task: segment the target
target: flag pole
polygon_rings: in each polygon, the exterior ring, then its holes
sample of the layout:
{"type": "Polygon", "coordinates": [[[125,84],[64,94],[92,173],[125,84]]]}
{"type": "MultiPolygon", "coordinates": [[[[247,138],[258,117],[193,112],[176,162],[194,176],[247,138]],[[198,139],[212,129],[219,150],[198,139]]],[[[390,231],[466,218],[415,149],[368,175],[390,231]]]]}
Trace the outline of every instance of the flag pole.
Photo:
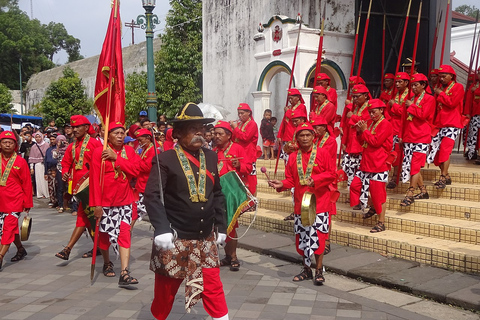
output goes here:
{"type": "MultiPolygon", "coordinates": [[[[288,90],[289,89],[291,89],[295,67],[296,60],[298,51],[299,41],[301,30],[302,22],[301,15],[302,14],[298,13],[297,18],[297,22],[299,23],[299,27],[297,37],[296,44],[293,61],[291,71],[288,90]]],[[[276,179],[276,177],[278,166],[281,150],[281,142],[277,153],[276,165],[275,163],[274,179],[276,179]]],[[[283,138],[284,133],[285,129],[285,121],[286,123],[285,113],[284,113],[281,124],[282,132],[280,135],[283,138]]],[[[285,107],[289,106],[288,105],[288,94],[287,92],[286,106],[285,107]]]]}
{"type": "MultiPolygon", "coordinates": [[[[118,13],[119,7],[118,0],[114,0],[114,11],[113,36],[113,42],[111,56],[111,64],[109,72],[108,94],[107,99],[107,104],[106,115],[104,123],[104,138],[103,151],[105,151],[107,147],[108,143],[108,134],[109,128],[111,107],[112,101],[112,95],[113,81],[116,70],[115,55],[116,33],[118,32],[117,27],[116,19],[118,19],[118,13]]],[[[95,232],[94,237],[94,244],[92,256],[91,269],[90,280],[93,281],[94,274],[96,261],[96,254],[98,246],[99,232],[99,228],[101,217],[96,220],[95,232]]],[[[102,162],[100,176],[100,182],[102,194],[104,187],[105,163],[103,159],[102,162]]]]}
{"type": "Polygon", "coordinates": [[[440,11],[435,30],[433,43],[432,45],[432,49],[431,53],[430,58],[428,73],[428,78],[430,78],[430,74],[433,66],[434,57],[437,43],[438,37],[438,29],[442,19],[443,11],[440,11]]]}
{"type": "Polygon", "coordinates": [[[385,60],[385,38],[386,20],[386,15],[384,12],[383,18],[383,22],[382,41],[382,53],[381,72],[381,90],[382,92],[384,87],[383,80],[385,69],[385,64],[384,66],[385,60]]]}
{"type": "Polygon", "coordinates": [[[326,6],[326,2],[325,0],[322,16],[321,25],[321,29],[318,48],[316,65],[314,83],[314,88],[317,84],[317,77],[321,70],[322,56],[323,51],[324,31],[325,16],[326,6]]]}
{"type": "MultiPolygon", "coordinates": [[[[360,1],[359,7],[358,11],[359,11],[356,31],[352,56],[352,59],[350,73],[349,79],[353,76],[355,62],[357,46],[358,46],[358,37],[360,25],[361,17],[362,1],[360,1]]],[[[351,100],[351,85],[349,80],[349,82],[347,94],[347,100],[351,100]]]]}
{"type": "Polygon", "coordinates": [[[368,31],[370,15],[371,12],[372,0],[370,0],[369,7],[366,20],[363,37],[362,46],[360,55],[358,68],[357,73],[356,84],[358,84],[361,73],[362,66],[363,62],[365,48],[368,31]]]}
{"type": "Polygon", "coordinates": [[[450,5],[451,0],[448,0],[447,4],[446,15],[445,20],[443,37],[442,44],[441,54],[440,65],[444,64],[443,63],[445,46],[446,40],[446,36],[448,24],[448,20],[450,5]]]}

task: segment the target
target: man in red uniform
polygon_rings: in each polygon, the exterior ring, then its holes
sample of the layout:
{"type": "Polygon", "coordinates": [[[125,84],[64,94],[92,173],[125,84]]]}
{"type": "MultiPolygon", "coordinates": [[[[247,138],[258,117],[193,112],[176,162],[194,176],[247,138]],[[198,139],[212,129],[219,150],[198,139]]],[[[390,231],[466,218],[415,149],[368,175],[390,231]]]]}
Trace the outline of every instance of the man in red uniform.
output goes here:
{"type": "Polygon", "coordinates": [[[361,145],[356,138],[356,132],[355,127],[358,121],[362,120],[366,121],[369,117],[368,111],[367,106],[368,108],[370,94],[368,88],[364,85],[360,84],[354,86],[352,90],[352,96],[353,102],[346,106],[342,117],[341,126],[341,131],[343,132],[342,143],[341,147],[344,152],[342,164],[342,168],[347,176],[348,178],[348,185],[350,185],[360,164],[361,156],[363,149],[361,145]]]}
{"type": "Polygon", "coordinates": [[[337,94],[336,90],[330,87],[331,78],[326,74],[324,73],[319,73],[317,76],[317,83],[318,85],[323,87],[327,92],[327,98],[335,107],[335,111],[336,113],[337,105],[337,94]]]}
{"type": "Polygon", "coordinates": [[[328,98],[328,92],[324,87],[320,86],[316,86],[313,90],[313,96],[316,101],[316,105],[315,109],[311,110],[309,119],[318,115],[322,116],[327,122],[329,127],[329,131],[333,133],[333,129],[335,124],[336,116],[336,106],[328,98]]]}
{"type": "Polygon", "coordinates": [[[369,103],[368,111],[371,119],[369,121],[361,120],[355,126],[357,133],[357,139],[364,149],[362,156],[360,167],[350,187],[350,203],[351,207],[359,205],[364,209],[368,206],[368,194],[370,193],[372,208],[362,217],[366,219],[378,213],[378,222],[369,232],[373,233],[385,231],[386,195],[386,183],[388,180],[388,173],[391,167],[387,162],[392,149],[393,137],[392,125],[385,118],[383,114],[386,107],[384,103],[379,99],[372,99],[369,103]]]}
{"type": "Polygon", "coordinates": [[[466,144],[467,148],[467,158],[470,160],[477,159],[478,141],[478,137],[480,125],[480,67],[476,72],[474,80],[471,85],[468,89],[466,93],[467,94],[465,108],[465,113],[468,118],[470,118],[467,142],[466,144]]]}
{"type": "Polygon", "coordinates": [[[394,74],[390,73],[386,73],[384,76],[383,80],[384,88],[381,92],[379,99],[381,99],[386,105],[392,98],[393,100],[393,93],[395,77],[394,74]]]}
{"type": "Polygon", "coordinates": [[[412,93],[414,94],[413,99],[409,99],[405,102],[407,114],[402,137],[404,153],[402,164],[402,182],[406,183],[410,181],[410,185],[408,189],[405,197],[400,204],[402,206],[408,206],[412,204],[415,199],[428,199],[429,195],[423,183],[423,178],[421,174],[421,169],[425,164],[428,151],[431,140],[431,123],[432,125],[435,109],[435,98],[425,92],[428,85],[428,80],[425,75],[418,73],[412,76],[411,83],[412,93]],[[418,186],[420,193],[414,196],[414,191],[418,186]]]}
{"type": "Polygon", "coordinates": [[[233,141],[237,143],[244,148],[248,162],[252,163],[252,170],[248,178],[249,189],[253,195],[256,195],[257,180],[256,171],[256,167],[258,135],[258,127],[252,116],[252,111],[247,103],[241,103],[237,109],[240,122],[234,121],[230,121],[230,124],[233,129],[233,141]]]}
{"type": "MultiPolygon", "coordinates": [[[[214,128],[214,139],[216,146],[213,150],[217,153],[218,159],[218,170],[220,177],[231,171],[235,171],[244,183],[247,188],[249,187],[249,180],[248,178],[252,170],[252,163],[246,160],[244,149],[238,144],[231,140],[233,130],[228,122],[224,121],[218,121],[214,128]]],[[[238,226],[237,222],[227,238],[225,248],[225,258],[219,261],[221,266],[229,266],[231,271],[238,271],[240,266],[236,253],[237,243],[237,235],[236,230],[238,226]]]]}
{"type": "Polygon", "coordinates": [[[349,78],[349,85],[348,89],[349,91],[347,94],[347,98],[345,101],[345,105],[352,103],[351,98],[351,97],[353,93],[353,87],[358,84],[366,85],[365,81],[361,77],[357,76],[353,76],[349,78]]]}
{"type": "MultiPolygon", "coordinates": [[[[400,155],[400,143],[403,127],[403,122],[405,106],[405,103],[410,97],[408,86],[410,78],[406,72],[398,72],[395,76],[395,81],[396,91],[395,95],[388,103],[388,109],[387,111],[390,117],[390,123],[392,124],[393,134],[393,149],[397,155],[400,155]]],[[[398,173],[401,159],[398,156],[392,165],[394,169],[392,179],[388,182],[387,187],[389,189],[393,189],[397,186],[395,181],[398,173]]]]}
{"type": "Polygon", "coordinates": [[[322,285],[325,281],[322,271],[325,242],[328,237],[329,223],[329,213],[332,209],[330,198],[330,185],[335,179],[335,165],[327,151],[322,148],[318,148],[314,143],[315,132],[312,126],[308,123],[304,123],[297,128],[296,135],[299,150],[290,156],[285,171],[285,181],[273,180],[267,181],[271,187],[276,188],[278,192],[295,187],[294,202],[295,219],[294,228],[296,239],[297,252],[303,256],[303,263],[302,272],[294,277],[292,281],[301,281],[313,278],[311,267],[311,256],[315,255],[316,271],[313,281],[314,285],[322,285]],[[301,213],[302,199],[306,191],[314,194],[316,198],[316,220],[310,227],[302,225],[301,213]]]}
{"type": "MultiPolygon", "coordinates": [[[[102,145],[98,140],[91,138],[90,133],[93,133],[93,129],[90,123],[86,117],[81,115],[73,115],[70,121],[76,140],[67,147],[65,154],[62,160],[62,177],[63,181],[71,181],[73,188],[75,188],[82,178],[88,177],[92,159],[93,151],[102,145]]],[[[85,228],[92,228],[84,210],[88,203],[83,203],[79,202],[76,224],[69,242],[66,247],[54,256],[64,260],[68,260],[71,250],[85,230],[85,228]]]]}
{"type": "Polygon", "coordinates": [[[121,272],[118,284],[121,286],[137,284],[138,280],[130,276],[128,268],[130,255],[131,237],[132,205],[134,201],[133,190],[130,185],[131,179],[138,175],[139,159],[133,148],[123,144],[126,130],[121,122],[114,122],[109,125],[107,148],[97,147],[93,153],[91,167],[90,192],[90,207],[94,208],[95,219],[100,219],[99,232],[99,247],[104,259],[103,274],[108,277],[114,277],[113,264],[110,260],[108,250],[112,243],[115,254],[120,255],[121,265],[121,272]]]}
{"type": "MultiPolygon", "coordinates": [[[[140,221],[147,216],[146,208],[144,202],[144,194],[146,185],[150,172],[152,168],[152,160],[155,155],[156,149],[154,145],[151,131],[147,129],[141,129],[136,131],[136,135],[139,145],[142,150],[140,155],[139,170],[135,186],[135,192],[138,192],[138,199],[136,202],[136,209],[138,217],[140,221]]],[[[134,213],[134,220],[136,218],[134,213]]]]}
{"type": "Polygon", "coordinates": [[[436,106],[436,116],[434,120],[434,124],[435,130],[432,134],[433,138],[431,144],[430,152],[427,158],[427,163],[432,163],[440,167],[441,173],[440,179],[435,184],[437,189],[442,189],[451,184],[451,179],[448,172],[450,161],[450,156],[454,146],[457,137],[464,125],[462,122],[462,115],[464,92],[463,86],[455,81],[456,74],[453,68],[449,65],[443,65],[438,68],[440,80],[442,87],[435,88],[436,106]]]}
{"type": "Polygon", "coordinates": [[[434,92],[436,88],[441,87],[441,84],[439,80],[439,70],[437,69],[432,69],[430,73],[429,79],[429,83],[432,90],[432,92],[434,92]]]}
{"type": "Polygon", "coordinates": [[[22,157],[17,155],[18,145],[17,140],[13,132],[9,131],[4,131],[0,133],[0,161],[1,165],[0,176],[0,269],[2,268],[3,260],[12,242],[14,242],[17,248],[17,254],[10,260],[13,262],[21,260],[28,254],[20,241],[18,223],[21,212],[25,211],[28,214],[33,205],[32,196],[32,186],[29,167],[26,161],[22,157]]]}
{"type": "Polygon", "coordinates": [[[288,156],[283,150],[282,142],[285,143],[290,142],[295,139],[293,139],[295,128],[291,117],[294,111],[298,110],[302,113],[307,114],[305,103],[299,90],[294,88],[288,90],[288,98],[289,104],[284,110],[285,114],[282,122],[281,122],[277,137],[278,137],[279,149],[281,152],[280,158],[284,159],[286,161],[288,160],[288,156]]]}

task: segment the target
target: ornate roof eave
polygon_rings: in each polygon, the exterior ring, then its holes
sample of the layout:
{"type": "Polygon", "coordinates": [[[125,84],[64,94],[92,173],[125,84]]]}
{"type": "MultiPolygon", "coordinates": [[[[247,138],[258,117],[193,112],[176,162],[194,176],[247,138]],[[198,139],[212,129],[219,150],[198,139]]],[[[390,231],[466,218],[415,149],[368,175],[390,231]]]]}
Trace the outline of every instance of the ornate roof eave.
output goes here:
{"type": "MultiPolygon", "coordinates": [[[[296,19],[287,17],[288,16],[280,15],[275,15],[270,18],[270,20],[265,24],[263,24],[263,27],[266,28],[270,27],[272,23],[276,20],[278,20],[283,24],[296,24],[296,19]]],[[[309,25],[303,24],[304,26],[308,26],[309,25]]]]}

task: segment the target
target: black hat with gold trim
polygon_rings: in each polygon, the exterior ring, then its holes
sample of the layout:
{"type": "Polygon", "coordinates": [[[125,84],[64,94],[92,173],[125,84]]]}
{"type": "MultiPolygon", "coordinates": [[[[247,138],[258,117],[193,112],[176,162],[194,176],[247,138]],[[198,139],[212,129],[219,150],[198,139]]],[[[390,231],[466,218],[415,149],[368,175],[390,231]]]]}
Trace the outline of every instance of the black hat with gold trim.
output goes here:
{"type": "Polygon", "coordinates": [[[213,122],[216,120],[213,118],[204,118],[203,114],[200,108],[195,104],[191,102],[189,102],[178,112],[174,119],[169,121],[169,122],[174,124],[178,123],[193,122],[197,122],[204,123],[204,124],[213,122]]]}

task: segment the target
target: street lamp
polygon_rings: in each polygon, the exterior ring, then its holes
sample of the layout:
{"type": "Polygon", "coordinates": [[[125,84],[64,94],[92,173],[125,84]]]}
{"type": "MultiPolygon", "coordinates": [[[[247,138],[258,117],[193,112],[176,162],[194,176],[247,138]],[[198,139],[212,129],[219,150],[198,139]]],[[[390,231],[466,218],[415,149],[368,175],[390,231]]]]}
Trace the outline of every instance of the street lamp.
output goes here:
{"type": "Polygon", "coordinates": [[[147,111],[149,120],[152,121],[157,122],[157,99],[155,89],[154,61],[153,54],[153,29],[155,29],[155,25],[159,24],[158,17],[152,13],[154,8],[155,8],[156,0],[142,0],[142,4],[145,11],[145,15],[139,15],[137,18],[137,24],[141,26],[142,29],[145,29],[146,36],[147,52],[147,83],[148,91],[146,100],[148,111],[147,111]]]}

